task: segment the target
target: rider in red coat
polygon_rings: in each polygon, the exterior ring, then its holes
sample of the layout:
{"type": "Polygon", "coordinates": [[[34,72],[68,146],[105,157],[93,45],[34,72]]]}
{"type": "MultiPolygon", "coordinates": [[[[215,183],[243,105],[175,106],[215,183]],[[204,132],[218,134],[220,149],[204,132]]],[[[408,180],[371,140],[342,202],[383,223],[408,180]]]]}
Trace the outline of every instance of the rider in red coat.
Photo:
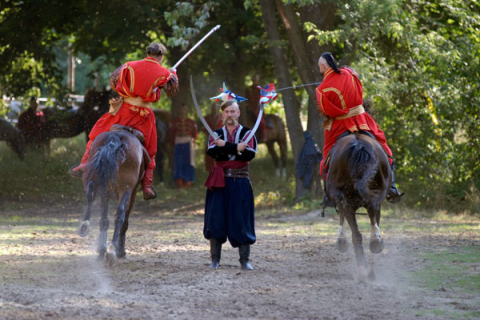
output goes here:
{"type": "MultiPolygon", "coordinates": [[[[363,107],[363,87],[356,72],[352,69],[348,67],[338,68],[332,55],[328,52],[321,55],[318,63],[320,70],[324,77],[323,82],[316,88],[316,95],[318,106],[318,111],[327,119],[324,123],[325,135],[325,140],[323,152],[324,157],[320,166],[320,172],[323,174],[328,168],[328,163],[329,159],[328,155],[331,149],[340,135],[348,131],[352,132],[365,131],[371,133],[382,146],[389,158],[393,174],[393,162],[392,151],[388,146],[384,133],[378,126],[372,117],[367,113],[363,107]]],[[[387,196],[387,200],[391,202],[398,202],[401,196],[393,181],[392,185],[387,196]]]]}
{"type": "Polygon", "coordinates": [[[153,173],[155,166],[155,155],[157,151],[157,135],[154,115],[151,109],[151,104],[158,101],[161,96],[161,88],[170,96],[178,93],[178,81],[175,70],[169,70],[161,65],[166,49],[162,44],[153,42],[147,49],[147,57],[143,60],[128,62],[116,70],[111,77],[111,87],[119,94],[121,98],[111,102],[111,107],[109,112],[101,117],[90,132],[85,154],[82,158],[80,165],[70,170],[71,174],[75,176],[80,176],[88,160],[90,145],[99,134],[109,130],[112,125],[117,124],[129,126],[142,132],[145,139],[144,145],[150,157],[150,162],[145,172],[142,182],[143,191],[145,200],[153,199],[157,195],[152,189],[153,173]]]}

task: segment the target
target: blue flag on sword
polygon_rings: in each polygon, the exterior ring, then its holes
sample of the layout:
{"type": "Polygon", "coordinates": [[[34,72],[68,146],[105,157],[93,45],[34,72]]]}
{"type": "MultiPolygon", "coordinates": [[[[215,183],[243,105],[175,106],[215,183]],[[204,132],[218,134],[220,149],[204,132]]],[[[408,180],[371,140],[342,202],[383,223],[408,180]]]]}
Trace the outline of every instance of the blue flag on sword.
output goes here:
{"type": "Polygon", "coordinates": [[[223,92],[218,95],[214,97],[211,97],[210,100],[221,101],[225,102],[225,101],[234,99],[237,103],[243,102],[241,101],[246,101],[247,99],[240,96],[239,96],[226,88],[225,83],[223,83],[223,88],[221,88],[219,89],[223,92]]]}
{"type": "Polygon", "coordinates": [[[257,86],[258,89],[260,89],[260,95],[261,93],[260,99],[260,103],[265,104],[274,100],[278,97],[278,95],[275,91],[275,85],[272,83],[268,84],[264,87],[264,88],[260,86],[257,86]]]}

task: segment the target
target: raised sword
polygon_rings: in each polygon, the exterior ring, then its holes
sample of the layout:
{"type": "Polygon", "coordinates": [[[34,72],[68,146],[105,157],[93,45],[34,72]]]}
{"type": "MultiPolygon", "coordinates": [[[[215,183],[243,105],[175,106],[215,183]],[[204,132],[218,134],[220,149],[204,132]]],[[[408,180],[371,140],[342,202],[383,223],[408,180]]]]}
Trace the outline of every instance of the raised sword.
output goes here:
{"type": "Polygon", "coordinates": [[[215,140],[219,139],[219,138],[218,134],[211,129],[202,114],[196,98],[196,94],[195,93],[193,83],[193,79],[191,75],[190,80],[190,84],[192,97],[194,104],[196,110],[200,120],[204,126],[207,131],[214,139],[215,140]]]}

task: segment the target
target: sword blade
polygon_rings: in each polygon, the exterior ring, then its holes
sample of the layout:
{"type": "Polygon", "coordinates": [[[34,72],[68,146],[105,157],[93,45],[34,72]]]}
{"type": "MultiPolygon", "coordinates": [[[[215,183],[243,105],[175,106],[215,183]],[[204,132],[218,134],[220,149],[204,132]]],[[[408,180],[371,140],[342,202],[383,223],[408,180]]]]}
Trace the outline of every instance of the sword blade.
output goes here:
{"type": "Polygon", "coordinates": [[[294,89],[307,86],[318,85],[322,83],[320,82],[316,83],[312,83],[306,84],[295,86],[287,87],[275,90],[278,91],[276,92],[285,90],[289,89],[293,89],[296,90],[294,89]]]}
{"type": "Polygon", "coordinates": [[[220,25],[217,25],[200,40],[178,61],[173,67],[175,69],[177,69],[178,65],[180,65],[196,48],[207,38],[214,32],[218,30],[220,27],[220,25]]]}
{"type": "Polygon", "coordinates": [[[211,129],[203,116],[199,107],[194,89],[192,76],[191,75],[190,80],[191,93],[194,104],[196,110],[200,120],[209,134],[216,140],[219,138],[218,134],[211,129]]]}
{"type": "Polygon", "coordinates": [[[261,103],[259,113],[257,119],[253,128],[251,131],[250,135],[242,142],[247,143],[253,138],[253,137],[259,126],[263,115],[264,108],[264,104],[261,103]]]}

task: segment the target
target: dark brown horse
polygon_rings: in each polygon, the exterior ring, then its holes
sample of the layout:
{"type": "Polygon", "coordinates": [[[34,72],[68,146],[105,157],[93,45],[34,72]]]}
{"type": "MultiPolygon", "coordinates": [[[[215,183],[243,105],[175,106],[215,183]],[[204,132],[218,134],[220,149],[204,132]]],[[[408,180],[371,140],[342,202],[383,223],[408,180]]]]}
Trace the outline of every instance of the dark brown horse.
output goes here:
{"type": "MultiPolygon", "coordinates": [[[[348,247],[343,219],[347,220],[352,232],[352,238],[357,264],[362,272],[365,266],[365,256],[362,244],[362,236],[357,225],[356,212],[360,207],[366,208],[370,219],[371,229],[370,249],[372,253],[379,253],[383,250],[384,244],[380,234],[380,227],[381,204],[385,199],[392,182],[392,174],[390,165],[386,154],[379,143],[373,138],[364,134],[357,133],[348,135],[340,139],[332,149],[326,185],[326,191],[330,199],[334,201],[338,210],[340,220],[338,233],[337,248],[344,253],[348,247]]],[[[373,268],[369,276],[374,277],[373,268]]]]}
{"type": "Polygon", "coordinates": [[[23,137],[21,132],[6,120],[0,117],[0,141],[5,141],[22,160],[24,159],[25,151],[25,146],[23,137]]]}
{"type": "MultiPolygon", "coordinates": [[[[110,131],[100,134],[91,145],[88,163],[83,174],[83,180],[87,201],[86,214],[79,228],[79,234],[82,238],[88,234],[90,226],[90,216],[93,202],[98,196],[101,213],[100,230],[97,250],[100,259],[106,254],[107,261],[111,266],[117,258],[125,257],[125,239],[128,226],[129,216],[135,201],[137,190],[143,176],[146,164],[149,160],[148,155],[142,145],[141,141],[133,134],[125,130],[119,131],[110,131]],[[111,197],[117,198],[118,202],[115,218],[115,227],[113,237],[107,249],[107,231],[109,226],[108,213],[108,203],[111,197]]],[[[132,130],[138,136],[139,132],[132,130]]]]}
{"type": "MultiPolygon", "coordinates": [[[[267,136],[266,143],[268,151],[272,158],[276,171],[276,175],[279,177],[286,178],[287,147],[287,143],[285,127],[283,121],[279,116],[271,114],[265,114],[265,119],[267,126],[267,136]],[[275,149],[275,143],[277,143],[279,147],[280,151],[280,159],[275,149]]],[[[254,128],[253,127],[257,118],[251,112],[247,111],[247,115],[244,119],[246,120],[245,125],[250,128],[254,128]]]]}

